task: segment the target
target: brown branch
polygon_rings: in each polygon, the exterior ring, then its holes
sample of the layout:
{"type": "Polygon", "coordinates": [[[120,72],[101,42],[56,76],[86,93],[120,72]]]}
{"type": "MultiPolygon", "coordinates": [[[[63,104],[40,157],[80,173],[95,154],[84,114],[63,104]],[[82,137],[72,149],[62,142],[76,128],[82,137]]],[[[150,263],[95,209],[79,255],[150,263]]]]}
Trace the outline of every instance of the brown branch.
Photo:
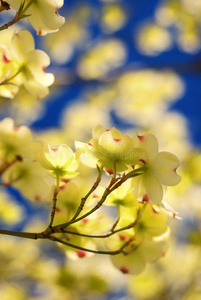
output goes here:
{"type": "Polygon", "coordinates": [[[100,182],[102,177],[103,167],[100,168],[97,166],[98,171],[98,175],[96,180],[89,192],[86,195],[86,196],[81,199],[81,201],[80,205],[77,210],[75,214],[71,220],[68,222],[73,222],[79,215],[83,209],[86,202],[86,201],[91,194],[95,191],[98,186],[100,182]]]}
{"type": "Polygon", "coordinates": [[[55,241],[62,244],[69,246],[69,247],[84,251],[98,254],[111,255],[116,255],[121,253],[126,254],[128,254],[127,253],[123,251],[125,247],[127,247],[133,240],[134,239],[130,239],[124,243],[122,247],[114,251],[110,251],[96,250],[86,248],[82,247],[81,247],[77,245],[72,244],[66,241],[64,241],[54,236],[48,236],[47,238],[50,240],[55,241]]]}
{"type": "Polygon", "coordinates": [[[147,203],[144,203],[143,207],[139,211],[135,220],[131,223],[125,226],[118,229],[114,230],[117,225],[119,221],[119,217],[116,219],[111,229],[106,233],[100,234],[96,234],[92,235],[78,232],[69,230],[66,230],[62,228],[55,229],[53,233],[60,233],[60,232],[69,234],[76,235],[84,237],[93,238],[107,238],[119,232],[135,227],[141,218],[144,211],[147,205],[147,203]]]}

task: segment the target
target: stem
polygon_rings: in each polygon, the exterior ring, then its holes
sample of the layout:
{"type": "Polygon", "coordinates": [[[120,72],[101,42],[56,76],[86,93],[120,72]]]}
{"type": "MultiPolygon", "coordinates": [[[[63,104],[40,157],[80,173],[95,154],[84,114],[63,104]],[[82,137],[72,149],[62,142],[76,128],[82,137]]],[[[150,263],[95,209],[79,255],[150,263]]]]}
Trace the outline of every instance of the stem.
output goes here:
{"type": "Polygon", "coordinates": [[[122,250],[126,247],[134,240],[131,239],[123,244],[123,246],[117,250],[113,251],[107,251],[97,250],[89,249],[72,244],[66,241],[64,241],[54,236],[49,236],[48,239],[54,241],[55,241],[68,246],[72,248],[79,249],[77,250],[82,250],[88,252],[99,254],[110,255],[115,255],[121,253],[126,253],[122,250]]]}
{"type": "Polygon", "coordinates": [[[127,180],[130,178],[132,178],[143,174],[144,170],[144,167],[140,168],[139,168],[135,170],[133,170],[125,175],[123,175],[119,181],[115,182],[116,183],[112,186],[111,191],[111,192],[116,189],[120,186],[127,180]]]}
{"type": "Polygon", "coordinates": [[[57,183],[54,191],[53,200],[52,198],[53,203],[50,217],[50,222],[48,228],[51,228],[53,223],[56,210],[57,196],[60,190],[59,187],[60,181],[60,177],[61,176],[57,175],[57,180],[56,178],[57,183]]]}
{"type": "Polygon", "coordinates": [[[109,185],[105,190],[101,198],[94,208],[93,208],[89,211],[80,217],[76,219],[74,219],[70,221],[53,227],[55,229],[68,227],[68,226],[81,220],[85,218],[91,214],[95,211],[99,209],[99,207],[103,204],[107,197],[112,191],[116,189],[128,179],[132,177],[138,176],[144,173],[138,172],[145,169],[141,168],[140,168],[133,171],[132,171],[125,175],[112,186],[110,190],[111,182],[109,185]]]}
{"type": "Polygon", "coordinates": [[[60,182],[60,176],[61,175],[57,174],[56,181],[56,187],[57,195],[58,193],[60,189],[59,190],[60,182]]]}
{"type": "Polygon", "coordinates": [[[120,181],[120,178],[116,178],[116,162],[114,162],[114,166],[113,170],[114,170],[113,176],[110,181],[108,188],[111,188],[119,179],[120,181]]]}
{"type": "MultiPolygon", "coordinates": [[[[22,11],[23,15],[27,10],[32,4],[35,0],[30,0],[28,4],[26,5],[22,11]]],[[[24,1],[24,3],[25,3],[25,2],[24,1]]]]}
{"type": "Polygon", "coordinates": [[[30,6],[33,2],[35,0],[30,0],[30,1],[25,7],[24,4],[25,6],[25,1],[21,4],[13,19],[9,22],[4,24],[1,26],[0,27],[0,31],[2,31],[9,28],[11,26],[15,24],[21,20],[28,17],[30,15],[25,15],[25,13],[30,6]]]}
{"type": "Polygon", "coordinates": [[[105,238],[109,237],[114,234],[131,228],[135,227],[136,225],[139,221],[140,220],[147,205],[147,203],[144,203],[143,207],[141,209],[136,218],[133,222],[128,225],[115,230],[114,230],[117,225],[119,221],[120,217],[117,217],[117,218],[110,231],[106,233],[102,234],[98,234],[94,235],[86,234],[78,232],[71,231],[69,230],[65,230],[61,228],[60,230],[54,230],[54,233],[60,233],[58,232],[66,233],[74,235],[76,235],[91,238],[105,238]]]}
{"type": "Polygon", "coordinates": [[[138,223],[141,218],[146,207],[148,203],[144,203],[143,207],[141,209],[138,213],[136,219],[133,221],[135,222],[133,222],[128,225],[113,231],[113,234],[118,232],[126,230],[134,227],[138,223]]]}
{"type": "MultiPolygon", "coordinates": [[[[73,223],[77,222],[85,218],[89,215],[91,214],[99,208],[104,202],[109,194],[114,190],[120,186],[128,179],[130,178],[128,177],[124,176],[126,177],[121,177],[123,178],[119,181],[110,189],[107,187],[100,200],[95,207],[91,209],[91,210],[75,220],[71,223],[72,222],[67,222],[69,223],[68,225],[72,224],[73,223]]],[[[136,173],[135,177],[136,176],[141,175],[141,173],[136,173]]],[[[128,172],[127,176],[129,174],[128,172]]],[[[66,227],[65,225],[64,227],[66,227]]]]}
{"type": "Polygon", "coordinates": [[[50,240],[55,241],[73,248],[81,250],[88,252],[99,254],[111,255],[115,255],[120,253],[124,253],[123,249],[127,246],[132,242],[132,239],[131,239],[123,244],[123,246],[117,250],[113,251],[106,251],[89,249],[72,244],[62,240],[54,236],[44,235],[44,233],[37,233],[19,232],[15,231],[5,230],[0,229],[0,234],[8,235],[12,236],[25,238],[32,239],[45,239],[45,238],[50,240]]]}
{"type": "Polygon", "coordinates": [[[40,238],[37,233],[20,232],[15,231],[5,230],[0,229],[0,234],[13,236],[25,238],[31,239],[35,239],[40,238]]]}
{"type": "Polygon", "coordinates": [[[99,208],[103,203],[106,199],[106,198],[110,193],[110,191],[107,187],[103,195],[100,200],[95,207],[80,217],[76,219],[70,221],[66,223],[61,224],[53,227],[55,229],[60,228],[64,228],[83,219],[87,217],[87,216],[91,214],[99,208]]]}
{"type": "MultiPolygon", "coordinates": [[[[86,201],[89,196],[97,187],[101,179],[103,168],[99,169],[98,167],[99,174],[95,182],[90,190],[85,197],[81,199],[81,203],[78,209],[73,218],[69,222],[52,227],[54,219],[56,208],[57,196],[59,192],[60,177],[61,176],[57,175],[56,184],[53,197],[53,203],[51,213],[50,221],[49,225],[46,230],[40,233],[35,233],[21,232],[6,230],[0,230],[0,234],[8,235],[25,238],[32,239],[46,239],[54,241],[69,246],[69,247],[93,253],[108,255],[115,255],[121,253],[126,254],[124,248],[128,246],[134,239],[134,237],[130,238],[128,241],[124,242],[123,246],[117,250],[111,251],[97,250],[89,249],[76,245],[72,244],[65,240],[65,241],[51,234],[62,232],[63,233],[69,233],[85,237],[94,238],[105,238],[110,236],[118,232],[134,227],[140,220],[147,205],[147,203],[143,203],[143,207],[138,210],[136,219],[131,223],[121,228],[115,230],[119,222],[120,218],[120,211],[118,206],[118,216],[116,219],[109,232],[104,234],[94,235],[83,234],[78,232],[73,232],[62,229],[87,217],[99,208],[103,204],[107,197],[112,191],[116,189],[128,179],[142,174],[143,167],[132,171],[118,179],[117,180],[115,176],[111,186],[111,181],[108,186],[105,190],[101,198],[97,204],[89,211],[80,217],[78,219],[77,217],[82,210],[86,201]]],[[[17,156],[12,162],[7,164],[0,172],[0,176],[10,166],[18,160],[23,160],[17,156]]]]}
{"type": "Polygon", "coordinates": [[[120,209],[119,205],[117,205],[117,209],[118,215],[110,231],[111,232],[113,232],[116,227],[117,226],[120,219],[120,209]]]}
{"type": "MultiPolygon", "coordinates": [[[[134,240],[134,236],[127,241],[118,249],[113,251],[95,250],[86,248],[76,245],[75,245],[51,235],[51,234],[55,232],[53,228],[49,225],[45,232],[37,233],[19,232],[15,231],[5,230],[0,229],[0,234],[8,235],[12,236],[25,238],[32,239],[46,239],[58,242],[59,243],[66,245],[72,248],[98,254],[109,255],[116,255],[121,253],[126,255],[127,253],[123,250],[134,240]]],[[[113,229],[117,226],[120,216],[118,216],[109,233],[100,235],[90,235],[72,232],[63,230],[64,229],[60,228],[61,232],[66,233],[70,233],[92,238],[92,237],[97,238],[109,237],[109,236],[121,231],[134,227],[138,222],[140,220],[147,205],[147,203],[144,203],[144,204],[140,211],[138,212],[137,217],[134,222],[122,228],[115,230],[113,229]]],[[[58,189],[55,189],[54,198],[55,200],[58,193],[58,189]]],[[[50,225],[52,221],[53,223],[52,219],[51,219],[50,225]]],[[[52,209],[53,213],[54,209],[52,209]]]]}
{"type": "Polygon", "coordinates": [[[116,161],[114,161],[114,170],[113,168],[114,171],[113,176],[111,182],[111,186],[113,182],[114,183],[115,183],[116,177],[116,172],[117,174],[116,169],[116,161]]]}
{"type": "Polygon", "coordinates": [[[15,16],[10,22],[3,24],[5,25],[0,26],[0,31],[2,31],[9,28],[9,27],[13,25],[19,21],[18,17],[18,13],[17,12],[15,16]]]}
{"type": "Polygon", "coordinates": [[[0,82],[0,86],[2,85],[13,84],[9,82],[16,77],[22,70],[21,67],[16,73],[9,78],[9,77],[4,79],[0,82]]]}
{"type": "Polygon", "coordinates": [[[97,167],[98,171],[98,175],[96,180],[89,192],[86,195],[86,196],[81,199],[81,203],[72,219],[71,218],[70,222],[73,222],[79,215],[83,209],[86,202],[86,201],[91,194],[95,191],[98,186],[100,182],[102,177],[103,167],[102,167],[99,169],[98,165],[97,167]]]}
{"type": "MultiPolygon", "coordinates": [[[[116,233],[124,230],[129,229],[135,226],[139,221],[140,220],[147,205],[147,203],[144,203],[144,206],[143,206],[138,214],[138,215],[134,222],[126,226],[119,229],[111,231],[105,234],[95,235],[82,234],[82,233],[75,232],[64,230],[61,227],[60,231],[58,230],[52,231],[46,234],[44,233],[46,232],[37,233],[19,232],[15,231],[7,230],[0,229],[0,234],[9,235],[13,236],[26,238],[31,239],[44,239],[46,238],[52,240],[58,241],[60,242],[61,240],[55,237],[49,236],[53,233],[60,232],[72,234],[81,236],[85,237],[94,238],[101,238],[108,237],[116,233]]],[[[74,246],[77,247],[77,248],[82,250],[84,249],[78,248],[80,246],[74,246]]],[[[90,252],[90,250],[86,250],[85,248],[85,250],[90,252]]],[[[68,245],[68,244],[66,241],[65,243],[68,245]]],[[[112,229],[114,226],[113,224],[112,229]]],[[[114,225],[116,223],[115,221],[114,225]]],[[[63,240],[62,243],[64,243],[63,240]]],[[[69,245],[73,246],[70,244],[69,244],[69,245]]]]}

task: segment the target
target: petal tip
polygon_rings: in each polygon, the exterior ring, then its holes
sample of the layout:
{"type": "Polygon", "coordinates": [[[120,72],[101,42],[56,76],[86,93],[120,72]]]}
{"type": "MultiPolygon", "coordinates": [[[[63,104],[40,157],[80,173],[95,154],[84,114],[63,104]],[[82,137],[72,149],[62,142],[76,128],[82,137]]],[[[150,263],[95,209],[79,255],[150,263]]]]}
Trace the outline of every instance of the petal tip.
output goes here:
{"type": "Polygon", "coordinates": [[[129,274],[130,272],[128,268],[124,266],[122,266],[122,268],[121,266],[119,270],[124,274],[129,274]]]}
{"type": "Polygon", "coordinates": [[[144,194],[142,200],[142,202],[150,203],[150,198],[148,194],[144,194]]]}
{"type": "Polygon", "coordinates": [[[140,135],[142,136],[138,135],[137,134],[138,139],[142,142],[144,142],[145,138],[145,135],[140,135]]]}
{"type": "Polygon", "coordinates": [[[79,249],[76,253],[79,258],[83,258],[86,257],[86,251],[80,250],[79,249]]]}

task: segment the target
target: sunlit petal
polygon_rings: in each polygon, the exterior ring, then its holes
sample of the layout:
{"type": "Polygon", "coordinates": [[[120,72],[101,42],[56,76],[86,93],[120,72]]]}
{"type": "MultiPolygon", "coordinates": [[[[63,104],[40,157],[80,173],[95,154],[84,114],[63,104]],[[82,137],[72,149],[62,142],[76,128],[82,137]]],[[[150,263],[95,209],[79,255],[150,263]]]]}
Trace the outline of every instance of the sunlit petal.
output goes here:
{"type": "Polygon", "coordinates": [[[157,157],[157,158],[152,167],[153,168],[153,172],[158,179],[159,179],[162,184],[169,186],[177,185],[181,180],[181,178],[176,172],[177,167],[180,165],[180,162],[178,158],[174,155],[168,152],[160,152],[157,157]]]}

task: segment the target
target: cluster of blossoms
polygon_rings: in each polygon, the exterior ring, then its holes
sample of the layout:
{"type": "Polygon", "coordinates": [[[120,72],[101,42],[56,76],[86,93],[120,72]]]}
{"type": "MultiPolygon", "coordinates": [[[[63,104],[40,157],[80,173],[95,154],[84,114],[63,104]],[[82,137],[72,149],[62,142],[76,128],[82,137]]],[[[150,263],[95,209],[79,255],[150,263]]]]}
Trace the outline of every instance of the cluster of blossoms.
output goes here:
{"type": "Polygon", "coordinates": [[[31,131],[25,125],[15,129],[12,119],[4,119],[0,124],[0,164],[1,184],[6,186],[11,184],[18,189],[28,198],[33,200],[50,202],[53,195],[49,227],[45,231],[34,235],[34,238],[46,238],[57,242],[64,247],[68,255],[73,258],[81,258],[93,253],[98,253],[111,255],[112,263],[124,273],[139,274],[144,268],[147,262],[152,262],[164,255],[167,248],[167,241],[169,234],[169,229],[166,223],[167,217],[167,208],[174,218],[176,213],[173,209],[163,202],[163,196],[166,186],[172,186],[180,183],[180,176],[175,172],[180,163],[176,156],[168,152],[159,152],[157,138],[149,133],[142,136],[135,135],[131,137],[123,134],[114,127],[108,130],[99,125],[93,129],[93,138],[86,144],[77,141],[75,154],[69,146],[63,144],[55,148],[34,141],[31,131]],[[99,171],[95,183],[91,186],[79,175],[83,164],[91,168],[95,167],[99,171]],[[103,205],[116,207],[116,216],[115,220],[101,210],[103,205]],[[100,184],[103,175],[110,180],[107,186],[100,184]]]}
{"type": "Polygon", "coordinates": [[[63,0],[46,0],[42,1],[36,0],[10,0],[6,1],[1,1],[0,11],[12,9],[17,10],[16,14],[12,21],[0,26],[0,31],[2,31],[0,35],[1,39],[0,46],[0,96],[7,98],[14,98],[17,93],[22,97],[37,99],[43,98],[49,94],[49,90],[48,87],[54,82],[54,78],[53,74],[45,73],[45,69],[49,66],[50,62],[49,56],[43,50],[35,50],[35,43],[31,33],[25,30],[19,31],[8,30],[5,32],[4,30],[25,18],[27,18],[31,24],[36,30],[38,35],[45,35],[45,34],[57,31],[65,23],[65,18],[60,16],[58,13],[58,9],[63,6],[63,0]]]}
{"type": "Polygon", "coordinates": [[[31,24],[37,32],[38,35],[44,35],[48,33],[58,31],[59,28],[64,24],[65,20],[66,19],[58,14],[58,9],[63,6],[64,2],[63,0],[42,0],[44,1],[36,0],[24,0],[23,2],[20,0],[7,0],[6,2],[14,9],[19,11],[20,7],[22,7],[21,9],[25,12],[28,17],[28,19],[31,24]]]}
{"type": "Polygon", "coordinates": [[[119,173],[132,170],[130,177],[134,177],[131,184],[133,193],[138,201],[146,197],[146,201],[152,204],[158,204],[162,201],[164,190],[164,186],[173,186],[179,184],[181,177],[175,172],[180,163],[176,156],[168,152],[158,152],[158,142],[155,136],[149,133],[142,136],[134,135],[132,138],[127,135],[123,135],[114,127],[108,130],[105,129],[99,125],[93,129],[93,139],[87,144],[76,142],[77,148],[82,148],[85,152],[82,156],[82,162],[94,168],[97,164],[104,166],[106,172],[115,176],[119,173]],[[140,172],[142,176],[135,177],[135,172],[140,172]]]}
{"type": "Polygon", "coordinates": [[[26,90],[24,91],[37,99],[41,98],[45,96],[49,93],[48,87],[54,82],[54,78],[53,74],[49,73],[45,73],[45,68],[50,65],[50,60],[48,55],[41,50],[35,50],[35,44],[33,36],[26,29],[21,31],[17,32],[10,31],[1,33],[0,56],[0,95],[7,98],[13,98],[19,91],[26,90]]]}

